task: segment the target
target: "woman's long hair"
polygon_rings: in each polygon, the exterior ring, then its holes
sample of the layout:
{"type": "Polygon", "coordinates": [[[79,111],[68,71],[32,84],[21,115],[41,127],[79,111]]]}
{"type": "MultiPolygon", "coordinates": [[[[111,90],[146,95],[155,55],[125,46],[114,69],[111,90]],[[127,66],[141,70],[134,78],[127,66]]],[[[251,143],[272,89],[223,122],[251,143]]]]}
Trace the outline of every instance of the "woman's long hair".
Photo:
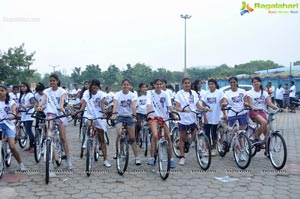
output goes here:
{"type": "Polygon", "coordinates": [[[28,94],[26,93],[31,93],[31,90],[29,86],[26,82],[21,82],[21,85],[25,85],[26,89],[26,90],[24,93],[21,89],[20,94],[19,103],[21,103],[22,96],[28,94]]]}

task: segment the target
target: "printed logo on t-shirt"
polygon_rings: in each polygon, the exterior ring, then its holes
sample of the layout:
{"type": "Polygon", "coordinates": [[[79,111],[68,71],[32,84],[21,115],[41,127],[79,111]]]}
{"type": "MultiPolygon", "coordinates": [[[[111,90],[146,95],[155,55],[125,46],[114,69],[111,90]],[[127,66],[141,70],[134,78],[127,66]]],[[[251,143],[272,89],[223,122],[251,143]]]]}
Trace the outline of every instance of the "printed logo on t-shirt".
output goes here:
{"type": "Polygon", "coordinates": [[[207,103],[210,104],[216,104],[216,100],[217,102],[216,97],[208,97],[207,99],[207,103]]]}
{"type": "Polygon", "coordinates": [[[166,98],[165,97],[161,97],[160,100],[160,102],[163,109],[164,107],[164,103],[166,102],[166,98]]]}
{"type": "Polygon", "coordinates": [[[101,102],[100,98],[97,98],[93,101],[95,108],[99,108],[100,106],[100,102],[101,102]]]}
{"type": "Polygon", "coordinates": [[[264,104],[265,100],[265,96],[261,95],[260,97],[254,98],[254,103],[257,104],[264,104]]]}
{"type": "Polygon", "coordinates": [[[139,101],[139,105],[146,105],[146,99],[140,99],[139,101]]]}
{"type": "Polygon", "coordinates": [[[123,107],[131,107],[131,99],[126,99],[128,100],[121,100],[120,106],[123,107]]]}
{"type": "Polygon", "coordinates": [[[245,94],[241,93],[237,96],[235,96],[231,98],[233,102],[234,103],[238,103],[242,102],[244,95],[245,94]]]}
{"type": "Polygon", "coordinates": [[[189,97],[189,104],[194,104],[194,97],[195,96],[191,95],[189,97]]]}

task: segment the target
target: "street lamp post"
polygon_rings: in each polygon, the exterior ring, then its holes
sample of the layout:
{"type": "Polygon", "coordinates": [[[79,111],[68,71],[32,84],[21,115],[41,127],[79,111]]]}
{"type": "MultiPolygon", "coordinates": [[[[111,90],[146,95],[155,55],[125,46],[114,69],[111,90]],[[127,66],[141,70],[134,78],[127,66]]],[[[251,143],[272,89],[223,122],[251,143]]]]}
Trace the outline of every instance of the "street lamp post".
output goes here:
{"type": "Polygon", "coordinates": [[[48,65],[53,68],[53,73],[55,73],[55,68],[59,67],[61,65],[48,65]]]}
{"type": "Polygon", "coordinates": [[[186,60],[186,20],[191,18],[191,15],[187,15],[187,14],[185,15],[180,15],[180,17],[184,19],[185,23],[184,28],[185,26],[184,31],[184,75],[187,76],[186,60]]]}

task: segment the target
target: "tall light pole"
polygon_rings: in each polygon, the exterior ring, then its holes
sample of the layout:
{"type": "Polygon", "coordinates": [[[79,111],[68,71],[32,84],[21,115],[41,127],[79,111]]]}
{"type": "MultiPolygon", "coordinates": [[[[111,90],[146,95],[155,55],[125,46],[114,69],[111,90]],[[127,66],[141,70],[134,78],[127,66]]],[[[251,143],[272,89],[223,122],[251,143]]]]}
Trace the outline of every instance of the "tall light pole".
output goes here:
{"type": "Polygon", "coordinates": [[[184,19],[185,22],[184,25],[185,23],[184,28],[184,74],[185,78],[187,75],[186,60],[186,20],[191,18],[191,15],[190,15],[184,14],[186,15],[180,15],[180,17],[184,19]]]}
{"type": "Polygon", "coordinates": [[[55,73],[55,68],[59,67],[61,65],[48,65],[53,68],[53,73],[55,73]]]}

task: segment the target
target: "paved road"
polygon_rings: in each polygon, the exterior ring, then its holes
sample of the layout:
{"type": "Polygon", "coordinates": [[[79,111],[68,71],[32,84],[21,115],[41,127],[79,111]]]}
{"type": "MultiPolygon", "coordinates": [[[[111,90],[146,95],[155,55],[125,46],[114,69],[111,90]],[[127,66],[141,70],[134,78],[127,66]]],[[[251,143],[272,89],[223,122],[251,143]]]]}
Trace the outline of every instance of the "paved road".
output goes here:
{"type": "MultiPolygon", "coordinates": [[[[114,151],[112,144],[109,145],[109,159],[112,163],[112,167],[108,169],[104,168],[102,160],[94,164],[94,173],[88,178],[84,172],[85,162],[79,156],[78,129],[70,125],[68,128],[68,137],[72,154],[74,168],[73,172],[67,172],[65,161],[57,170],[57,177],[50,179],[50,183],[46,186],[44,178],[45,163],[43,162],[36,164],[33,155],[26,152],[21,152],[22,157],[27,168],[29,169],[27,173],[16,173],[17,165],[14,159],[11,168],[6,168],[6,172],[0,181],[0,198],[114,198],[201,198],[248,198],[299,198],[300,190],[300,118],[300,113],[282,113],[278,114],[276,119],[278,128],[284,129],[284,136],[288,145],[288,156],[287,163],[284,169],[280,171],[274,170],[269,160],[259,153],[255,156],[247,170],[243,171],[238,168],[233,160],[232,153],[227,154],[224,158],[217,156],[212,158],[212,163],[209,171],[205,172],[201,170],[196,161],[194,151],[190,151],[186,156],[186,166],[178,166],[178,159],[176,159],[177,167],[172,172],[166,181],[161,180],[158,173],[153,167],[146,165],[148,157],[143,157],[141,152],[142,166],[135,166],[131,155],[128,168],[128,172],[122,177],[117,174],[115,166],[115,162],[112,158],[114,151]]],[[[113,128],[108,132],[111,142],[114,137],[113,128]]]]}

